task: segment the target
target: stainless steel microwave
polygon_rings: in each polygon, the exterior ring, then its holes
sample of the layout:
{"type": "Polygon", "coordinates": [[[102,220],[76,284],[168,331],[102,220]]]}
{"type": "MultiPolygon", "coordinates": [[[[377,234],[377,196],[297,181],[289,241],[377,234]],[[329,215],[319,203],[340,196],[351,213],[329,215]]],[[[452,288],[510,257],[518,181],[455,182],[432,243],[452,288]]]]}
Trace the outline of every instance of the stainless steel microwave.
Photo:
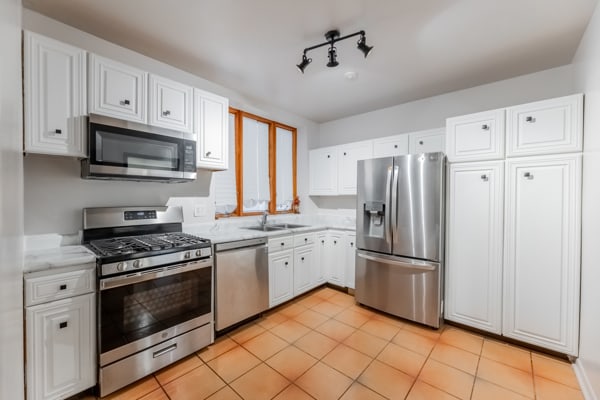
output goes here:
{"type": "Polygon", "coordinates": [[[167,182],[183,182],[195,180],[197,175],[196,168],[196,142],[193,134],[160,128],[92,114],[89,116],[88,131],[88,158],[82,160],[82,178],[89,179],[104,179],[167,182]]]}

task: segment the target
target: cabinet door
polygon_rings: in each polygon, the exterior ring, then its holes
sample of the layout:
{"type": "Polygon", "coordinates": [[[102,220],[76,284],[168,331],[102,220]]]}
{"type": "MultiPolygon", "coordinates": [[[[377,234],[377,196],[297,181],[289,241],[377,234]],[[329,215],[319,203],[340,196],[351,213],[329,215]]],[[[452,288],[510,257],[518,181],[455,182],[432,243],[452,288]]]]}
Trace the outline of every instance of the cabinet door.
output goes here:
{"type": "Polygon", "coordinates": [[[355,289],[355,252],[356,234],[353,232],[347,232],[344,239],[345,251],[345,258],[346,262],[345,273],[345,279],[346,283],[345,286],[352,289],[355,289]]]}
{"type": "Polygon", "coordinates": [[[336,195],[338,186],[337,175],[337,153],[335,147],[329,147],[312,150],[309,153],[309,195],[336,195]]]}
{"type": "Polygon", "coordinates": [[[198,89],[194,89],[194,131],[197,136],[198,150],[197,164],[198,168],[203,168],[215,170],[224,170],[228,169],[229,139],[229,99],[206,92],[198,89]]]}
{"type": "Polygon", "coordinates": [[[566,155],[507,160],[507,200],[505,239],[503,331],[506,336],[563,353],[577,356],[578,348],[580,265],[581,195],[581,155],[566,155]]]}
{"type": "Polygon", "coordinates": [[[385,157],[394,156],[404,155],[409,153],[409,134],[402,134],[394,136],[381,138],[373,140],[373,158],[385,157]]]}
{"type": "Polygon", "coordinates": [[[357,188],[357,164],[358,160],[369,159],[373,157],[373,145],[372,141],[364,141],[341,146],[338,147],[338,194],[343,195],[355,195],[357,188]]]}
{"type": "Polygon", "coordinates": [[[53,399],[69,397],[95,385],[96,381],[95,342],[95,294],[89,294],[75,297],[26,308],[27,385],[27,399],[53,399]]]}
{"type": "Polygon", "coordinates": [[[582,151],[583,121],[583,94],[568,96],[511,107],[507,109],[507,157],[572,152],[582,151]]]}
{"type": "Polygon", "coordinates": [[[329,231],[328,236],[327,251],[328,249],[328,263],[327,267],[328,271],[328,282],[340,286],[344,287],[346,284],[345,276],[346,262],[344,242],[344,233],[339,231],[329,231]]]}
{"type": "Polygon", "coordinates": [[[304,246],[294,249],[294,275],[293,282],[294,287],[293,294],[296,296],[314,287],[313,280],[313,265],[315,262],[315,249],[314,245],[307,245],[309,246],[304,246]]]}
{"type": "Polygon", "coordinates": [[[446,319],[501,335],[502,301],[502,275],[503,197],[504,191],[503,160],[492,162],[454,164],[450,166],[447,221],[446,278],[446,319]]]}
{"type": "Polygon", "coordinates": [[[154,75],[150,75],[149,80],[150,95],[149,120],[150,125],[162,127],[184,132],[192,132],[192,113],[193,91],[192,87],[187,85],[154,75]]]}
{"type": "Polygon", "coordinates": [[[293,294],[293,250],[288,250],[269,254],[269,304],[271,308],[292,298],[293,294]]]}
{"type": "Polygon", "coordinates": [[[313,272],[313,278],[314,286],[317,286],[326,282],[327,280],[327,267],[329,262],[328,241],[328,236],[327,231],[317,233],[317,241],[315,246],[316,252],[314,265],[313,272]]]}
{"type": "Polygon", "coordinates": [[[111,117],[147,124],[147,73],[143,71],[94,54],[90,54],[89,64],[90,112],[111,117]]]}
{"type": "Polygon", "coordinates": [[[416,154],[430,152],[445,152],[445,138],[446,134],[444,128],[437,129],[417,132],[409,134],[409,154],[416,154]]]}
{"type": "Polygon", "coordinates": [[[85,157],[86,153],[85,133],[87,108],[86,103],[86,53],[82,50],[30,32],[25,32],[24,41],[24,74],[25,152],[33,153],[85,157]]]}
{"type": "Polygon", "coordinates": [[[505,116],[504,109],[500,109],[446,119],[446,153],[450,162],[469,161],[492,160],[500,159],[504,158],[504,138],[505,134],[504,123],[505,116]]]}

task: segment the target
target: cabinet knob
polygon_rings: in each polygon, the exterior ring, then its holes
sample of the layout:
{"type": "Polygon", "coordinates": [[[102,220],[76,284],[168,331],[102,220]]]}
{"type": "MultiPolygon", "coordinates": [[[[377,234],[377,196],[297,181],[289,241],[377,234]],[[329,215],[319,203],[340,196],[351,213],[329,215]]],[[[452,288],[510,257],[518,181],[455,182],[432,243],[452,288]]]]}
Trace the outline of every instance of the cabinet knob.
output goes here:
{"type": "Polygon", "coordinates": [[[321,243],[324,244],[324,240],[321,240],[321,243]]]}
{"type": "Polygon", "coordinates": [[[425,143],[421,140],[417,143],[419,143],[419,145],[423,145],[425,143]]]}
{"type": "Polygon", "coordinates": [[[65,290],[67,289],[67,285],[66,284],[62,284],[59,286],[59,290],[65,290]]]}
{"type": "Polygon", "coordinates": [[[60,129],[55,129],[54,133],[55,132],[57,134],[61,134],[62,132],[62,130],[60,129]]]}
{"type": "Polygon", "coordinates": [[[328,153],[327,158],[330,158],[330,155],[328,153]]]}
{"type": "Polygon", "coordinates": [[[162,115],[164,116],[168,116],[172,113],[168,110],[166,110],[162,112],[162,115]]]}
{"type": "Polygon", "coordinates": [[[333,240],[335,241],[332,243],[337,244],[337,241],[333,240]]]}
{"type": "Polygon", "coordinates": [[[63,329],[67,327],[68,327],[68,322],[66,321],[59,323],[59,329],[63,329]]]}
{"type": "Polygon", "coordinates": [[[304,238],[304,240],[306,243],[308,239],[306,238],[304,238]]]}
{"type": "Polygon", "coordinates": [[[398,148],[398,147],[397,143],[395,146],[394,144],[394,148],[398,148]]]}
{"type": "Polygon", "coordinates": [[[353,247],[354,245],[354,243],[352,242],[350,242],[350,246],[353,247]]]}
{"type": "Polygon", "coordinates": [[[286,267],[288,264],[287,260],[284,264],[286,267]]]}
{"type": "Polygon", "coordinates": [[[483,124],[481,127],[482,130],[489,130],[490,128],[488,124],[483,124]]]}
{"type": "Polygon", "coordinates": [[[528,179],[530,179],[530,180],[534,178],[533,174],[532,174],[529,172],[525,172],[523,176],[528,179]]]}
{"type": "Polygon", "coordinates": [[[348,154],[345,152],[342,154],[345,156],[348,154]]]}
{"type": "Polygon", "coordinates": [[[209,151],[205,153],[206,158],[207,157],[211,155],[211,151],[209,151]]]}
{"type": "Polygon", "coordinates": [[[534,123],[535,122],[535,118],[531,116],[527,116],[525,119],[526,122],[534,123]]]}
{"type": "Polygon", "coordinates": [[[489,179],[487,175],[486,174],[482,174],[484,175],[481,175],[481,179],[484,181],[488,181],[489,179]]]}
{"type": "Polygon", "coordinates": [[[130,100],[125,99],[125,100],[120,101],[120,105],[130,105],[130,100]]]}
{"type": "Polygon", "coordinates": [[[280,245],[283,246],[286,244],[283,242],[281,242],[280,245]]]}
{"type": "Polygon", "coordinates": [[[305,258],[303,257],[301,257],[301,261],[304,261],[305,258]]]}

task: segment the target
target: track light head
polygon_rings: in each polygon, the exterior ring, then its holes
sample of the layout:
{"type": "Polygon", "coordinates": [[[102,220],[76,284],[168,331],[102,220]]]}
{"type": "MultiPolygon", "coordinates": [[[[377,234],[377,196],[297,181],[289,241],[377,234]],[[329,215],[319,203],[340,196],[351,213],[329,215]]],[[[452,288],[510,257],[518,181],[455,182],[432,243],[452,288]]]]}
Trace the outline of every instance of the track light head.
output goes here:
{"type": "Polygon", "coordinates": [[[357,48],[362,52],[363,52],[365,58],[369,55],[373,48],[373,46],[368,46],[366,43],[366,38],[364,34],[362,34],[358,42],[357,43],[357,48]]]}
{"type": "Polygon", "coordinates": [[[304,73],[305,68],[312,62],[312,60],[311,58],[307,58],[306,54],[303,54],[302,59],[302,61],[298,64],[296,65],[299,71],[303,73],[304,73]]]}
{"type": "Polygon", "coordinates": [[[326,65],[328,66],[326,67],[335,67],[339,65],[339,62],[336,61],[337,55],[336,48],[333,46],[331,46],[328,51],[328,57],[329,61],[326,65]]]}

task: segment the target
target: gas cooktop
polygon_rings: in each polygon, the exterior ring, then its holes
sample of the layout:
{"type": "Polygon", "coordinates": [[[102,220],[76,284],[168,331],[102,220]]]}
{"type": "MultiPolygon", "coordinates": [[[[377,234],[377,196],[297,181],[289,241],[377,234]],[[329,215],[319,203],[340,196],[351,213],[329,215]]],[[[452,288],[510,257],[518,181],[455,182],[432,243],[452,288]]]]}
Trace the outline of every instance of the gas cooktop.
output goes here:
{"type": "Polygon", "coordinates": [[[167,250],[171,249],[177,251],[188,249],[195,249],[210,246],[210,241],[183,233],[162,233],[160,234],[155,234],[112,238],[93,240],[88,244],[99,256],[106,257],[110,257],[140,253],[157,252],[163,253],[163,250],[167,250]]]}

